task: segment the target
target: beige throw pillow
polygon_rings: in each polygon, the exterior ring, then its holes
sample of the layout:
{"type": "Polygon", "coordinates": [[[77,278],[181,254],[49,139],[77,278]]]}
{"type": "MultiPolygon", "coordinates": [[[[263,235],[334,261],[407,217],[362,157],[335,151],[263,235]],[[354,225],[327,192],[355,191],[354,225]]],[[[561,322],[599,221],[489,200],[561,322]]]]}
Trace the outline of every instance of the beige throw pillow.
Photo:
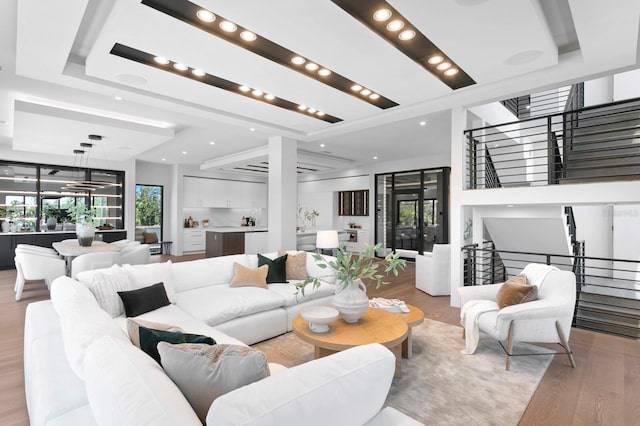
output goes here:
{"type": "Polygon", "coordinates": [[[268,273],[268,265],[264,265],[258,268],[252,268],[246,267],[234,261],[234,276],[229,286],[231,287],[253,286],[268,289],[266,278],[268,273]]]}
{"type": "Polygon", "coordinates": [[[300,252],[296,254],[289,254],[285,251],[281,250],[277,252],[279,257],[285,255],[283,254],[288,254],[286,265],[286,280],[304,280],[307,276],[307,270],[306,266],[307,258],[307,252],[300,252]]]}
{"type": "Polygon", "coordinates": [[[498,292],[496,298],[496,302],[501,310],[504,307],[527,302],[532,301],[537,299],[537,286],[527,284],[527,280],[526,275],[521,274],[504,283],[498,292]]]}
{"type": "Polygon", "coordinates": [[[255,349],[243,346],[222,344],[212,345],[187,343],[179,344],[170,344],[166,342],[159,342],[158,347],[162,366],[167,374],[181,391],[203,423],[206,423],[206,416],[213,401],[218,397],[237,388],[244,386],[269,376],[269,369],[266,357],[264,353],[255,349]]]}
{"type": "Polygon", "coordinates": [[[138,319],[127,318],[127,330],[129,337],[131,341],[136,347],[140,348],[140,340],[139,333],[140,327],[143,327],[151,329],[164,331],[179,332],[183,333],[185,331],[181,328],[176,326],[154,322],[138,319]]]}

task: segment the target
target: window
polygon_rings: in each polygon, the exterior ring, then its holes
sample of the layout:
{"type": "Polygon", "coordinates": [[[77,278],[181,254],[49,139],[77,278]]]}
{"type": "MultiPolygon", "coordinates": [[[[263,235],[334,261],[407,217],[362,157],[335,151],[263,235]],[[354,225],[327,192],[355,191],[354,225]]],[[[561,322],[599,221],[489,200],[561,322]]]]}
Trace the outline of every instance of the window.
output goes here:
{"type": "MultiPolygon", "coordinates": [[[[136,233],[136,240],[145,243],[145,234],[151,233],[155,233],[157,237],[157,241],[162,241],[163,203],[163,186],[140,185],[136,185],[135,209],[136,233]]],[[[151,245],[151,254],[161,254],[161,248],[159,243],[155,243],[151,245]]]]}

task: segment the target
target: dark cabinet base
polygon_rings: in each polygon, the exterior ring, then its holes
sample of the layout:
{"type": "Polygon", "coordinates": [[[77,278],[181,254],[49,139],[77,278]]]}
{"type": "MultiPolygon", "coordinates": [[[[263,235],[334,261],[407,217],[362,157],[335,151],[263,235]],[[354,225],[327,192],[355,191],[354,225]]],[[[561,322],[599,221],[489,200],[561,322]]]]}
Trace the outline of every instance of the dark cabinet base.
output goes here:
{"type": "Polygon", "coordinates": [[[244,244],[245,236],[243,232],[227,232],[227,233],[207,231],[205,240],[206,248],[205,257],[214,257],[238,254],[243,254],[245,250],[244,244]]]}

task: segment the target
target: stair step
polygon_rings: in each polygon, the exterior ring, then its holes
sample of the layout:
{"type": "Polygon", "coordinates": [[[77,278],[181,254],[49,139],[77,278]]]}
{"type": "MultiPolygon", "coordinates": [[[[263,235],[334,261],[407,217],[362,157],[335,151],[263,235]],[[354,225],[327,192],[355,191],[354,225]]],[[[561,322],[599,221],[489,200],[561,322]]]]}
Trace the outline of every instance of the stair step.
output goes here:
{"type": "Polygon", "coordinates": [[[579,112],[577,114],[579,120],[591,120],[598,119],[603,117],[622,116],[637,114],[640,107],[640,101],[634,101],[619,105],[611,105],[607,107],[602,107],[579,112]]]}
{"type": "Polygon", "coordinates": [[[632,155],[640,156],[640,145],[635,144],[633,145],[625,144],[627,145],[612,145],[608,146],[604,145],[592,145],[588,148],[584,147],[568,151],[565,157],[566,159],[579,158],[586,158],[594,156],[604,156],[617,155],[634,156],[632,155]]]}
{"type": "Polygon", "coordinates": [[[566,135],[569,139],[572,135],[574,138],[579,137],[586,137],[596,135],[609,134],[613,135],[616,134],[627,134],[632,135],[640,129],[640,117],[635,117],[633,118],[620,121],[616,118],[609,121],[602,120],[601,122],[591,122],[579,121],[577,127],[568,127],[566,130],[566,135]]]}
{"type": "Polygon", "coordinates": [[[582,291],[579,298],[580,301],[610,305],[615,306],[619,306],[625,308],[637,309],[640,313],[640,300],[599,294],[595,293],[590,293],[582,291]]]}
{"type": "Polygon", "coordinates": [[[580,303],[577,310],[577,314],[580,318],[584,318],[610,321],[619,325],[632,326],[630,327],[640,328],[640,317],[637,311],[626,309],[628,310],[615,309],[615,307],[605,306],[601,306],[585,303],[580,303]]]}
{"type": "Polygon", "coordinates": [[[630,133],[626,132],[622,134],[613,134],[599,135],[594,137],[574,136],[572,142],[571,137],[567,137],[566,143],[570,151],[576,151],[596,149],[609,149],[619,147],[637,147],[640,140],[640,132],[630,133]]]}
{"type": "Polygon", "coordinates": [[[558,184],[566,184],[587,183],[604,182],[608,182],[627,181],[640,180],[640,174],[633,175],[621,175],[599,176],[581,176],[563,177],[558,180],[558,184]]]}
{"type": "Polygon", "coordinates": [[[636,176],[635,179],[640,179],[640,164],[633,166],[622,165],[613,167],[600,165],[585,167],[573,167],[565,169],[565,178],[585,178],[608,177],[606,178],[621,176],[636,176]]]}
{"type": "Polygon", "coordinates": [[[640,339],[640,329],[636,329],[635,328],[599,320],[593,320],[585,318],[576,317],[576,326],[583,328],[619,335],[636,339],[640,339]]]}

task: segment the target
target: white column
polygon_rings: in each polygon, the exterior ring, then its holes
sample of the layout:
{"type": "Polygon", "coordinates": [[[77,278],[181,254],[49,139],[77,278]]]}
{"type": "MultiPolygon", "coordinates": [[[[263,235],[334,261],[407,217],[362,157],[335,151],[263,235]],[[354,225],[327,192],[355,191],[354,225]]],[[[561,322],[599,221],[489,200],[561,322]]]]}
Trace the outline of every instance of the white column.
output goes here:
{"type": "Polygon", "coordinates": [[[289,250],[295,250],[296,246],[297,183],[297,141],[280,136],[269,137],[269,168],[268,195],[268,251],[275,251],[280,249],[289,250]]]}
{"type": "Polygon", "coordinates": [[[463,285],[463,263],[462,254],[460,249],[464,244],[463,238],[464,222],[464,209],[461,198],[464,185],[465,175],[465,151],[464,136],[463,132],[465,128],[466,116],[466,111],[462,108],[455,108],[451,110],[451,162],[450,185],[450,220],[449,225],[450,229],[451,259],[451,291],[450,302],[451,306],[459,306],[460,302],[458,293],[456,289],[463,285]]]}

